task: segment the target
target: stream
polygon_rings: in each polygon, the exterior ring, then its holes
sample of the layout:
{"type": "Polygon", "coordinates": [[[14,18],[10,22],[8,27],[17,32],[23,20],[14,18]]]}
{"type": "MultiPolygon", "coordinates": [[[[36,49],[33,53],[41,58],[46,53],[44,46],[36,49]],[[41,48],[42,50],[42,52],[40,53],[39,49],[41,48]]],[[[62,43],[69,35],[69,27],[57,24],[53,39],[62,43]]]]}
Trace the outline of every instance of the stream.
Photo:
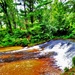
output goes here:
{"type": "MultiPolygon", "coordinates": [[[[72,66],[72,59],[75,55],[75,42],[71,42],[70,40],[54,40],[44,43],[48,46],[44,47],[44,49],[45,50],[41,51],[40,55],[44,55],[50,52],[55,52],[55,55],[52,57],[54,57],[56,61],[55,64],[59,66],[63,71],[65,67],[71,68],[72,66]]],[[[45,45],[43,44],[40,46],[42,47],[45,45]]]]}
{"type": "MultiPolygon", "coordinates": [[[[43,44],[38,45],[31,47],[26,47],[19,49],[15,50],[11,49],[6,51],[7,50],[3,51],[0,51],[0,66],[1,67],[0,70],[0,75],[9,75],[9,71],[10,73],[10,75],[59,75],[63,72],[65,67],[71,68],[72,66],[72,59],[75,55],[75,42],[74,42],[70,40],[52,40],[50,41],[49,41],[43,44]],[[36,69],[33,68],[35,67],[36,69]],[[32,70],[33,72],[30,71],[32,70]],[[10,70],[11,68],[11,72],[10,70]],[[38,65],[35,65],[36,64],[38,65]]],[[[1,50],[3,48],[0,49],[1,50]]]]}

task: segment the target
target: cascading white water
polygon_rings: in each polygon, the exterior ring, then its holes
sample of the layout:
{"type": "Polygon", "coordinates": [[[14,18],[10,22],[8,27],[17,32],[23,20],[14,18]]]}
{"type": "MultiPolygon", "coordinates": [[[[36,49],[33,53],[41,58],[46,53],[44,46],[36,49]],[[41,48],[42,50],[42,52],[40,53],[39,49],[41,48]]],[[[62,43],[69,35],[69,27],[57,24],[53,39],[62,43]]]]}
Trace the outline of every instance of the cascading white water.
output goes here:
{"type": "MultiPolygon", "coordinates": [[[[53,40],[55,41],[51,41],[44,44],[49,46],[46,46],[43,51],[41,51],[40,55],[44,55],[50,52],[54,52],[58,54],[52,57],[54,57],[56,61],[56,65],[59,66],[63,71],[65,67],[71,68],[72,66],[72,59],[75,55],[75,44],[69,41],[61,40],[53,40]]],[[[44,46],[43,43],[41,47],[44,46]]]]}
{"type": "MultiPolygon", "coordinates": [[[[56,61],[55,64],[60,67],[60,69],[64,70],[65,67],[71,68],[72,66],[72,59],[75,55],[75,42],[72,42],[68,40],[53,40],[48,42],[47,42],[43,44],[34,46],[32,47],[26,47],[20,50],[13,51],[3,52],[5,53],[0,53],[0,55],[7,53],[12,53],[19,52],[23,51],[36,49],[39,50],[40,53],[39,54],[40,56],[44,55],[44,56],[51,52],[52,52],[56,53],[52,56],[54,57],[56,61]],[[43,47],[44,50],[42,50],[43,47]]],[[[0,59],[0,60],[2,63],[3,61],[0,59]]]]}

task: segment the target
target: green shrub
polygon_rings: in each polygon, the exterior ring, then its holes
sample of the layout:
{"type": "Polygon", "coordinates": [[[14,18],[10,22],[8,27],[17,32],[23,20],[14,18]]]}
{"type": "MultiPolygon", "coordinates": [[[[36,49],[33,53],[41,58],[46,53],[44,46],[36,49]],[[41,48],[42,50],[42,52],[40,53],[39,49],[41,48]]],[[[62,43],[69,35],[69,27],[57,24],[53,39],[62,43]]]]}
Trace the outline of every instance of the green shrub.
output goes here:
{"type": "Polygon", "coordinates": [[[29,40],[27,38],[23,38],[22,41],[22,46],[27,46],[29,44],[29,40]]]}
{"type": "Polygon", "coordinates": [[[66,72],[69,71],[69,68],[65,67],[64,71],[66,72]]]}
{"type": "Polygon", "coordinates": [[[22,43],[21,38],[16,38],[15,43],[16,47],[18,45],[19,47],[22,43]]]}
{"type": "Polygon", "coordinates": [[[0,42],[2,40],[7,33],[7,31],[5,30],[0,30],[0,42]]]}
{"type": "Polygon", "coordinates": [[[6,34],[4,38],[2,39],[1,44],[4,46],[14,46],[15,44],[15,38],[13,38],[10,34],[6,34]]]}
{"type": "Polygon", "coordinates": [[[72,59],[72,63],[74,67],[75,65],[75,55],[72,59]]]}
{"type": "Polygon", "coordinates": [[[13,32],[13,37],[18,38],[22,38],[27,36],[28,34],[26,30],[15,29],[13,32]]]}

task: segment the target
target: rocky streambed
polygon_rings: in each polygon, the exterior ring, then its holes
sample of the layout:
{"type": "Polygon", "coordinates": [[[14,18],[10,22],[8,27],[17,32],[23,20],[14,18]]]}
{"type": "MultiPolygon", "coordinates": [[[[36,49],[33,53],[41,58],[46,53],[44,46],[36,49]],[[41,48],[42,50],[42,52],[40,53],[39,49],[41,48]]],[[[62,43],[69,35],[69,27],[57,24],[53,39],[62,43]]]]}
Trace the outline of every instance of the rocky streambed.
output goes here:
{"type": "Polygon", "coordinates": [[[40,54],[42,50],[43,52],[43,48],[41,48],[41,49],[36,46],[34,47],[27,48],[25,47],[26,48],[19,47],[19,49],[15,47],[0,48],[0,75],[61,75],[62,72],[58,66],[56,65],[55,64],[56,61],[55,60],[53,57],[53,55],[57,54],[55,52],[51,52],[44,54],[46,55],[42,55],[40,54]]]}

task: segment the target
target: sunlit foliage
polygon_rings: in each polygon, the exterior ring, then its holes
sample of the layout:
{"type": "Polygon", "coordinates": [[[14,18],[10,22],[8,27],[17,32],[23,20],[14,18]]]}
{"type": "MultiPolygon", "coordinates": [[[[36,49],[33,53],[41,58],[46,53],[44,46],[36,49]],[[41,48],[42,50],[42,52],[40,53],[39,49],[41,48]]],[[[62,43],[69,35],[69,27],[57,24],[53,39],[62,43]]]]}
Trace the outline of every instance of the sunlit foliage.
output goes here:
{"type": "Polygon", "coordinates": [[[37,44],[40,43],[47,41],[54,38],[75,38],[75,9],[75,2],[74,0],[70,0],[62,2],[61,0],[60,1],[58,0],[20,0],[17,2],[15,2],[16,0],[15,1],[11,0],[0,0],[0,37],[1,35],[0,40],[1,40],[0,42],[0,46],[5,46],[20,45],[24,46],[37,44]],[[19,6],[19,10],[18,8],[19,6]]]}

